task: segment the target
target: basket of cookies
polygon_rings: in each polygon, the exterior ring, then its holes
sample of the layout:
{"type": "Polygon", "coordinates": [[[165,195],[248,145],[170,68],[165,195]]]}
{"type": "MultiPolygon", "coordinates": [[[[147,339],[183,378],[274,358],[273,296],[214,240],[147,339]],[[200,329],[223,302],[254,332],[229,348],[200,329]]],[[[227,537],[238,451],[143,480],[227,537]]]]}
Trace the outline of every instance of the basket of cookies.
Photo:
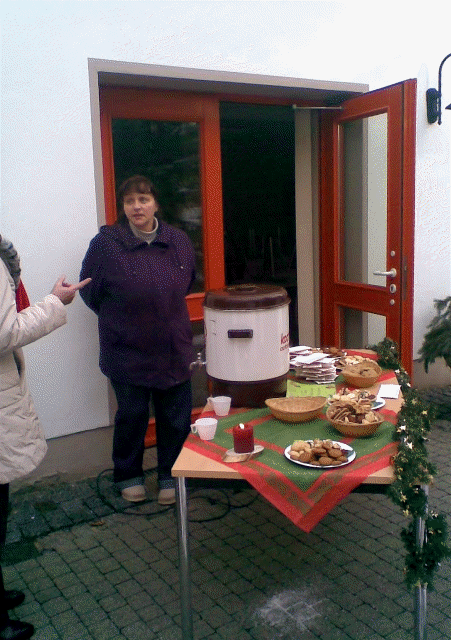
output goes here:
{"type": "Polygon", "coordinates": [[[346,366],[342,371],[341,374],[348,385],[355,387],[362,388],[373,386],[377,381],[382,373],[382,370],[375,360],[368,359],[364,359],[356,364],[346,366]]]}
{"type": "Polygon", "coordinates": [[[326,411],[326,416],[328,420],[333,426],[337,430],[344,435],[350,437],[366,437],[374,434],[385,419],[375,411],[371,409],[371,404],[364,400],[358,401],[338,401],[331,404],[326,411]]]}
{"type": "Polygon", "coordinates": [[[327,398],[322,396],[307,396],[305,397],[290,397],[272,398],[265,400],[265,404],[267,405],[274,417],[282,421],[291,423],[304,422],[314,419],[320,412],[327,402],[327,398]]]}

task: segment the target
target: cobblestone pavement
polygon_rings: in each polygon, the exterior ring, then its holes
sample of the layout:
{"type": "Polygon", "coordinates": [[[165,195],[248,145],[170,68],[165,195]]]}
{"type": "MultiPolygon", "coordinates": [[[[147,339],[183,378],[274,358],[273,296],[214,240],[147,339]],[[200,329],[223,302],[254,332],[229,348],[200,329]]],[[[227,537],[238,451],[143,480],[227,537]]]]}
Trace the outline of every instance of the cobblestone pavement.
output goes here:
{"type": "MultiPolygon", "coordinates": [[[[345,499],[308,534],[301,531],[244,483],[206,485],[192,480],[188,486],[189,504],[194,640],[408,640],[414,638],[413,623],[414,597],[403,584],[404,555],[399,531],[406,523],[399,509],[385,495],[353,493],[345,499]]],[[[178,551],[174,508],[160,508],[154,500],[132,508],[114,493],[108,470],[97,478],[70,483],[54,477],[13,492],[4,570],[7,587],[24,590],[27,599],[12,615],[35,624],[35,640],[179,640],[181,636],[178,585],[178,551]]],[[[450,423],[442,421],[434,424],[429,443],[430,458],[439,468],[430,496],[430,506],[451,518],[450,423]]],[[[451,563],[447,561],[438,569],[434,591],[428,593],[427,640],[444,640],[451,637],[451,563]]],[[[150,465],[146,479],[151,497],[156,495],[156,476],[150,465]]]]}

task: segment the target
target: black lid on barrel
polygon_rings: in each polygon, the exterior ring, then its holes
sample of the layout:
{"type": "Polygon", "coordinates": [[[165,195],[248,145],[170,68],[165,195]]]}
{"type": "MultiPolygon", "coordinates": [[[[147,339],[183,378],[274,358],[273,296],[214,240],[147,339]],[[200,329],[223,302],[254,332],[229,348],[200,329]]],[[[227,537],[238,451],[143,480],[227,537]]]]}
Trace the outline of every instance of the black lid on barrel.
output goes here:
{"type": "Polygon", "coordinates": [[[246,310],[272,308],[289,304],[290,300],[286,291],[283,287],[267,284],[248,284],[243,284],[227,286],[220,289],[206,291],[203,306],[211,309],[230,310],[246,310]]]}

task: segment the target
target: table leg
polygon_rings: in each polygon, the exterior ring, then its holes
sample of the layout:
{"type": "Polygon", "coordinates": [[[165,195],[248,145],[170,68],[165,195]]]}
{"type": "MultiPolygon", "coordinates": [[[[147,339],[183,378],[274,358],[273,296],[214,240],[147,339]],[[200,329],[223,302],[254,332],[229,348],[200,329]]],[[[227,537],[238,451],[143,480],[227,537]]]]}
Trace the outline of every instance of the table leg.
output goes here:
{"type": "Polygon", "coordinates": [[[176,503],[176,508],[177,526],[179,553],[179,569],[180,591],[181,610],[182,640],[193,640],[193,628],[191,604],[191,592],[189,563],[188,542],[188,527],[187,504],[185,477],[175,477],[176,503]]]}
{"type": "MultiPolygon", "coordinates": [[[[415,588],[415,632],[414,636],[415,640],[426,640],[427,636],[426,624],[427,612],[427,586],[420,585],[415,588]]],[[[425,518],[421,518],[417,518],[415,523],[416,531],[416,544],[421,548],[425,539],[425,518]]],[[[425,485],[420,486],[425,492],[427,498],[429,494],[429,487],[425,485]]],[[[426,504],[424,516],[427,517],[428,509],[428,505],[426,504]]]]}

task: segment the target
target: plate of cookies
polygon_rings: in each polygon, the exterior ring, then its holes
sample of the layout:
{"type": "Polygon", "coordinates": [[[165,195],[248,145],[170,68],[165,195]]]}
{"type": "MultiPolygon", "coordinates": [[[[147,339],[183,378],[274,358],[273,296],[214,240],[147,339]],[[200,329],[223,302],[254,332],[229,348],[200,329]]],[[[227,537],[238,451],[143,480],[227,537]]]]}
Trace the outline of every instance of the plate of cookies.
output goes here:
{"type": "Polygon", "coordinates": [[[297,440],[292,444],[287,446],[284,452],[285,457],[296,464],[306,467],[320,469],[335,468],[347,465],[355,459],[356,455],[355,451],[348,445],[341,442],[328,439],[324,440],[318,439],[312,440],[297,440]]]}

